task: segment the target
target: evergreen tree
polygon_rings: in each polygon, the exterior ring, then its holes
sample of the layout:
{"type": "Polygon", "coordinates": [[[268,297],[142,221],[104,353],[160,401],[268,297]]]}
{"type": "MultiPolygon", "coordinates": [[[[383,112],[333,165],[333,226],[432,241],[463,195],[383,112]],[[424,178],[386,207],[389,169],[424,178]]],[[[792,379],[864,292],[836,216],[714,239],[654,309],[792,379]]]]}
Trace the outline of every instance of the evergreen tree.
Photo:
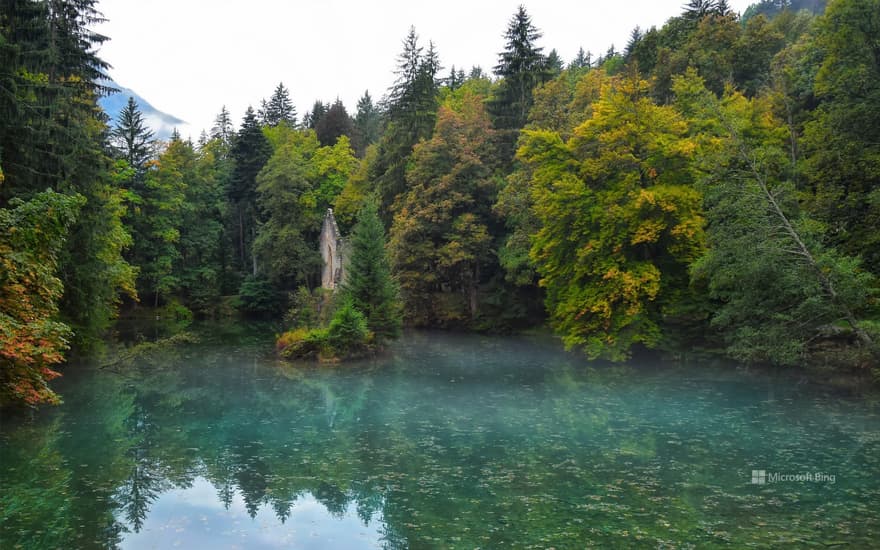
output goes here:
{"type": "Polygon", "coordinates": [[[228,146],[231,145],[234,134],[234,130],[232,120],[230,114],[224,105],[216,118],[210,134],[211,139],[219,139],[228,146]]]}
{"type": "Polygon", "coordinates": [[[828,235],[829,243],[852,255],[861,254],[868,268],[875,274],[880,275],[880,176],[880,46],[877,39],[880,34],[880,0],[840,0],[830,4],[825,14],[818,21],[815,47],[825,54],[814,80],[813,94],[821,102],[805,126],[806,174],[813,191],[812,207],[820,219],[834,229],[828,235]]]}
{"type": "Polygon", "coordinates": [[[261,99],[260,106],[257,110],[257,117],[261,125],[266,126],[270,126],[268,119],[268,109],[269,111],[268,103],[265,99],[261,99]]]}
{"type": "Polygon", "coordinates": [[[419,75],[423,49],[418,43],[418,37],[415,28],[411,26],[407,35],[403,41],[403,50],[398,56],[398,63],[395,73],[397,78],[389,93],[389,102],[395,112],[412,108],[414,92],[419,75]]]}
{"type": "Polygon", "coordinates": [[[445,80],[445,84],[452,92],[462,86],[466,80],[466,78],[463,70],[456,71],[454,64],[451,68],[449,76],[445,80]]]}
{"type": "Polygon", "coordinates": [[[579,70],[577,69],[589,68],[591,65],[591,55],[588,51],[586,54],[581,46],[576,56],[572,61],[569,66],[570,69],[579,70]]]}
{"type": "Polygon", "coordinates": [[[324,146],[333,146],[341,136],[347,136],[351,137],[354,132],[354,124],[345,107],[341,100],[337,99],[327,111],[320,119],[315,126],[315,131],[320,142],[324,146]]]}
{"type": "Polygon", "coordinates": [[[59,253],[59,275],[65,289],[60,301],[61,315],[73,326],[78,346],[94,340],[115,314],[120,292],[134,293],[133,270],[122,258],[122,252],[131,240],[122,222],[124,193],[111,179],[117,174],[107,154],[105,114],[97,104],[97,94],[107,90],[98,82],[107,66],[96,54],[97,47],[107,39],[89,28],[103,19],[95,9],[96,0],[56,0],[52,2],[14,1],[4,3],[0,17],[0,151],[5,170],[5,183],[0,188],[0,208],[15,196],[27,200],[48,187],[65,194],[81,194],[86,200],[59,253]]]}
{"type": "Polygon", "coordinates": [[[564,69],[564,64],[556,49],[552,49],[545,60],[545,78],[550,79],[557,77],[564,69]]]}
{"type": "Polygon", "coordinates": [[[371,177],[375,182],[380,203],[379,210],[386,218],[386,223],[390,222],[394,202],[406,187],[406,165],[414,145],[431,136],[436,118],[439,83],[436,75],[440,68],[436,52],[431,43],[427,52],[423,55],[415,29],[411,28],[403,42],[404,50],[398,57],[397,80],[389,92],[388,123],[380,144],[376,161],[371,167],[371,177]]]}
{"type": "Polygon", "coordinates": [[[296,110],[290,99],[288,90],[284,87],[283,83],[279,83],[268,102],[263,102],[260,115],[261,121],[264,125],[271,126],[276,126],[283,122],[295,128],[296,123],[296,110]]]}
{"type": "Polygon", "coordinates": [[[253,109],[248,107],[230,153],[235,162],[229,188],[229,197],[234,206],[237,226],[236,258],[238,259],[240,273],[251,272],[255,277],[258,271],[257,257],[253,250],[253,242],[257,232],[258,213],[256,202],[256,178],[271,154],[271,146],[263,133],[253,109]]]}
{"type": "Polygon", "coordinates": [[[141,296],[152,296],[152,306],[157,307],[161,297],[170,295],[178,290],[180,283],[175,267],[180,258],[179,244],[187,184],[194,183],[195,163],[195,153],[190,143],[181,140],[173,139],[157,161],[155,169],[148,172],[141,195],[141,204],[138,217],[135,221],[136,237],[132,251],[140,269],[139,284],[141,296]]]}
{"type": "Polygon", "coordinates": [[[629,40],[626,47],[624,51],[624,58],[628,60],[631,58],[635,50],[643,38],[644,34],[641,30],[639,26],[636,26],[631,32],[629,40]]]}
{"type": "Polygon", "coordinates": [[[133,97],[129,97],[127,104],[120,112],[117,123],[111,133],[115,148],[118,157],[124,159],[134,171],[133,185],[136,190],[142,186],[147,169],[147,164],[154,156],[154,132],[148,128],[141,112],[133,97]]]}
{"type": "Polygon", "coordinates": [[[320,100],[316,100],[312,108],[312,110],[306,113],[303,118],[303,127],[309,129],[316,129],[317,125],[329,109],[329,106],[320,100]]]}
{"type": "Polygon", "coordinates": [[[519,129],[524,126],[532,103],[532,91],[535,86],[545,80],[545,62],[541,47],[537,46],[536,42],[542,35],[533,25],[530,17],[523,6],[519,6],[517,12],[511,19],[505,34],[506,44],[505,50],[499,54],[499,62],[494,69],[495,74],[503,78],[490,104],[490,111],[494,117],[496,129],[519,129]]]}
{"type": "Polygon", "coordinates": [[[714,9],[714,0],[689,0],[684,9],[684,15],[685,19],[693,21],[700,21],[705,17],[713,13],[714,9]]]}
{"type": "Polygon", "coordinates": [[[432,41],[426,53],[418,43],[418,35],[412,26],[407,36],[403,41],[404,49],[398,57],[397,78],[389,93],[390,109],[390,117],[408,133],[422,140],[432,132],[437,107],[436,97],[439,86],[437,75],[440,69],[439,58],[432,41]]]}
{"type": "Polygon", "coordinates": [[[346,267],[346,275],[342,290],[351,300],[354,307],[363,313],[366,318],[368,327],[374,334],[377,341],[381,342],[395,337],[399,334],[402,314],[400,306],[399,291],[391,276],[390,267],[386,252],[384,227],[379,217],[376,204],[369,200],[360,211],[350,237],[350,251],[346,267]]]}
{"type": "Polygon", "coordinates": [[[357,111],[354,122],[355,139],[352,140],[356,153],[358,157],[363,157],[368,146],[378,141],[380,133],[381,117],[379,111],[373,103],[372,99],[368,91],[365,91],[363,96],[359,100],[357,106],[357,111]]]}

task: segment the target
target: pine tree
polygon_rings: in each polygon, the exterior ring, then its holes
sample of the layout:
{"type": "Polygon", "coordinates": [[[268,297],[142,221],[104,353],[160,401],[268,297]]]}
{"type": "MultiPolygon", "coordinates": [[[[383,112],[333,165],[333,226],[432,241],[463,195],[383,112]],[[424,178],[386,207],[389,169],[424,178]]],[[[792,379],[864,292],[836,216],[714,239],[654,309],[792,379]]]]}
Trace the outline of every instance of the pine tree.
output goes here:
{"type": "Polygon", "coordinates": [[[440,69],[439,58],[431,42],[425,54],[418,44],[418,36],[412,27],[403,42],[404,50],[398,57],[397,80],[389,92],[388,121],[385,132],[379,146],[379,152],[376,163],[371,167],[371,178],[375,181],[380,202],[379,211],[390,217],[385,222],[389,222],[394,201],[406,187],[405,172],[408,158],[411,154],[413,146],[422,140],[430,138],[434,128],[437,110],[437,96],[439,89],[437,74],[440,69]]]}
{"type": "Polygon", "coordinates": [[[367,320],[368,327],[375,335],[376,341],[381,342],[396,337],[400,331],[402,315],[398,289],[391,276],[390,266],[385,247],[385,231],[374,202],[368,201],[358,214],[350,239],[350,254],[346,268],[346,276],[342,290],[351,300],[354,307],[363,313],[367,320]]]}
{"type": "Polygon", "coordinates": [[[283,83],[279,83],[268,102],[264,101],[261,109],[260,118],[263,125],[272,126],[274,127],[283,122],[292,127],[296,126],[296,110],[290,99],[288,90],[284,87],[283,83]]]}
{"type": "Polygon", "coordinates": [[[437,75],[440,69],[439,58],[433,43],[429,42],[428,50],[423,53],[423,49],[418,43],[418,36],[413,26],[403,42],[404,48],[398,58],[397,79],[389,92],[389,115],[396,123],[417,140],[427,138],[432,130],[436,114],[436,97],[439,86],[437,75]]]}
{"type": "Polygon", "coordinates": [[[316,129],[318,123],[329,110],[329,105],[319,100],[316,100],[311,110],[304,115],[303,120],[303,128],[316,129]]]}
{"type": "Polygon", "coordinates": [[[458,88],[463,84],[465,80],[463,70],[456,71],[455,64],[451,68],[449,75],[444,82],[447,87],[452,91],[456,90],[458,88]]]}
{"type": "Polygon", "coordinates": [[[552,49],[545,60],[545,76],[548,80],[556,77],[564,70],[564,64],[556,49],[552,49]]]}
{"type": "Polygon", "coordinates": [[[542,35],[535,27],[523,6],[519,6],[517,12],[511,19],[505,34],[506,42],[506,49],[499,54],[499,62],[494,69],[495,74],[503,78],[496,95],[490,102],[490,111],[494,116],[496,128],[504,129],[519,129],[525,125],[532,100],[532,89],[545,79],[545,63],[541,48],[535,44],[542,35]]]}
{"type": "Polygon", "coordinates": [[[734,14],[728,3],[727,0],[717,0],[714,8],[714,12],[721,16],[726,17],[734,14]]]}
{"type": "Polygon", "coordinates": [[[149,129],[137,104],[133,97],[129,97],[127,104],[121,111],[116,125],[111,133],[117,156],[125,160],[134,171],[133,181],[135,189],[141,189],[146,172],[148,161],[153,158],[155,145],[154,140],[154,132],[149,129]]]}
{"type": "Polygon", "coordinates": [[[351,136],[354,132],[354,124],[345,107],[341,100],[337,99],[317,123],[315,127],[315,131],[322,146],[333,146],[341,136],[351,136]]]}
{"type": "Polygon", "coordinates": [[[210,134],[211,139],[218,139],[227,145],[231,145],[232,140],[234,136],[234,131],[231,116],[229,112],[224,105],[216,118],[210,134]]]}
{"type": "Polygon", "coordinates": [[[689,20],[693,21],[697,21],[701,20],[708,15],[712,14],[714,10],[714,0],[689,0],[684,9],[684,17],[689,20]]]}
{"type": "Polygon", "coordinates": [[[152,296],[152,305],[157,308],[161,297],[174,293],[180,286],[177,267],[180,257],[179,240],[188,183],[195,183],[195,151],[190,143],[182,141],[177,134],[157,160],[155,169],[148,172],[141,195],[140,215],[136,224],[138,231],[133,251],[140,267],[139,284],[142,296],[152,296]]]}
{"type": "Polygon", "coordinates": [[[589,68],[591,65],[591,54],[587,51],[586,54],[581,46],[576,56],[572,61],[569,66],[570,69],[576,69],[589,68]]]}
{"type": "Polygon", "coordinates": [[[379,138],[381,120],[379,111],[373,103],[372,99],[368,91],[365,91],[363,96],[359,100],[357,106],[357,113],[354,120],[355,137],[352,141],[353,145],[358,157],[363,157],[368,146],[376,142],[379,138]]]}
{"type": "Polygon", "coordinates": [[[236,209],[238,241],[236,245],[236,255],[240,263],[240,272],[244,273],[249,271],[256,277],[257,271],[257,259],[252,245],[257,229],[258,213],[256,205],[256,178],[271,154],[271,147],[262,130],[253,109],[248,107],[231,152],[235,165],[229,188],[229,196],[236,209]]]}
{"type": "Polygon", "coordinates": [[[0,188],[0,208],[14,197],[29,199],[48,187],[65,194],[80,194],[86,199],[59,255],[59,275],[65,290],[60,302],[61,314],[75,330],[76,343],[81,346],[96,337],[114,315],[121,292],[134,293],[132,268],[122,259],[122,250],[130,244],[130,237],[122,224],[124,183],[111,181],[116,172],[107,153],[105,113],[97,104],[97,95],[107,90],[99,81],[108,65],[97,56],[96,49],[107,39],[89,28],[103,19],[95,9],[96,0],[55,0],[48,2],[9,0],[0,9],[0,147],[6,182],[0,188]]]}
{"type": "Polygon", "coordinates": [[[644,34],[639,26],[636,26],[631,32],[629,40],[624,51],[624,58],[628,60],[632,55],[636,48],[643,38],[644,34]]]}
{"type": "Polygon", "coordinates": [[[403,50],[398,56],[398,64],[395,73],[397,77],[395,82],[389,91],[389,101],[394,112],[409,107],[412,102],[411,98],[415,93],[414,89],[418,78],[421,64],[423,48],[418,43],[418,37],[415,28],[411,26],[407,35],[403,41],[403,50]]]}

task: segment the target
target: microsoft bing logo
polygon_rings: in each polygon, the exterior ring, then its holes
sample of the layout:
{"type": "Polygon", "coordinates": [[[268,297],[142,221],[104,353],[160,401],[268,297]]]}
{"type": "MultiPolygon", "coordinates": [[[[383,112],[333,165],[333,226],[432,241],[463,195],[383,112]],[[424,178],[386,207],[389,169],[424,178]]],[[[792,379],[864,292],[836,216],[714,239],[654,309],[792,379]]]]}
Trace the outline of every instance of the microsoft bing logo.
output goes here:
{"type": "Polygon", "coordinates": [[[762,485],[766,484],[767,479],[765,470],[752,470],[751,484],[762,485]]]}

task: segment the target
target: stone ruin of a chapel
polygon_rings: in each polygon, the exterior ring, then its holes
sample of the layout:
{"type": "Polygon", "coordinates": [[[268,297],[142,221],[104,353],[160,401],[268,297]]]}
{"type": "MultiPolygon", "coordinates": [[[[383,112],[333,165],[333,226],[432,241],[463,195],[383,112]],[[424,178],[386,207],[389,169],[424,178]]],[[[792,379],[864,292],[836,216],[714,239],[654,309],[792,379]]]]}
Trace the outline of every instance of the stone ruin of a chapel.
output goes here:
{"type": "Polygon", "coordinates": [[[338,228],[332,208],[328,208],[324,219],[319,241],[323,264],[321,286],[326,289],[334,290],[343,282],[345,271],[345,241],[342,237],[338,228]]]}

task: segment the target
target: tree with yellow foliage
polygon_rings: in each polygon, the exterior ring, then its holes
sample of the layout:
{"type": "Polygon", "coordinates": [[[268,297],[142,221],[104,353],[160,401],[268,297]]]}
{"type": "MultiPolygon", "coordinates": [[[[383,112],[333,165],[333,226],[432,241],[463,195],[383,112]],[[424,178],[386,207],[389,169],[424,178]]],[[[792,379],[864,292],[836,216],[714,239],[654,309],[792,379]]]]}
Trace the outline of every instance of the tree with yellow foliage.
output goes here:
{"type": "Polygon", "coordinates": [[[557,131],[526,130],[517,156],[532,171],[531,198],[541,228],[532,239],[531,256],[546,292],[546,304],[554,326],[568,346],[582,346],[590,357],[604,357],[614,360],[626,359],[636,343],[655,348],[662,340],[661,319],[686,300],[689,264],[704,250],[700,194],[693,188],[694,175],[691,160],[696,143],[687,137],[688,125],[672,107],[656,105],[649,96],[649,84],[634,74],[606,81],[587,121],[576,128],[572,137],[565,141],[557,131]]]}

